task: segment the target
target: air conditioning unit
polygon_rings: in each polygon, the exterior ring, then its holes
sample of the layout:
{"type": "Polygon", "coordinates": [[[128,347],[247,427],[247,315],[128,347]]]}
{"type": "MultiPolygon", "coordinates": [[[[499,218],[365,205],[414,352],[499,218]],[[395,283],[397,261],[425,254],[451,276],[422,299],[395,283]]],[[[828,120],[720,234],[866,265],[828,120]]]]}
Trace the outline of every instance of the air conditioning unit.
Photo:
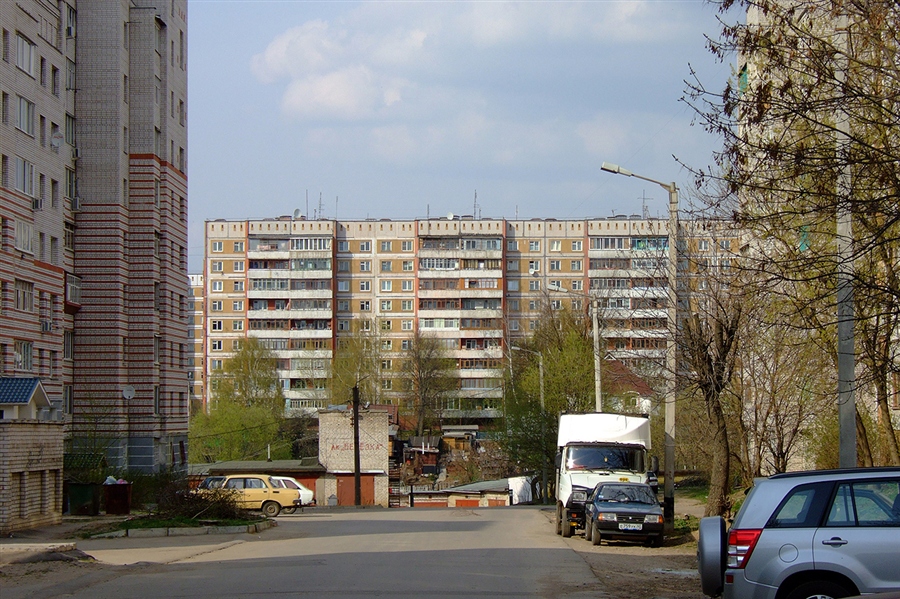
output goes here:
{"type": "Polygon", "coordinates": [[[82,156],[78,147],[73,147],[72,150],[72,158],[73,160],[77,160],[82,156]]]}
{"type": "Polygon", "coordinates": [[[75,28],[71,26],[67,26],[65,29],[65,36],[68,38],[74,38],[75,36],[75,28]]]}
{"type": "Polygon", "coordinates": [[[44,332],[48,332],[52,331],[53,328],[52,321],[48,320],[42,320],[41,323],[41,331],[44,332]]]}
{"type": "Polygon", "coordinates": [[[42,198],[33,198],[33,210],[42,210],[42,206],[43,200],[42,198]]]}
{"type": "Polygon", "coordinates": [[[72,210],[75,211],[80,211],[81,209],[81,198],[79,197],[75,197],[71,199],[72,206],[72,210]]]}

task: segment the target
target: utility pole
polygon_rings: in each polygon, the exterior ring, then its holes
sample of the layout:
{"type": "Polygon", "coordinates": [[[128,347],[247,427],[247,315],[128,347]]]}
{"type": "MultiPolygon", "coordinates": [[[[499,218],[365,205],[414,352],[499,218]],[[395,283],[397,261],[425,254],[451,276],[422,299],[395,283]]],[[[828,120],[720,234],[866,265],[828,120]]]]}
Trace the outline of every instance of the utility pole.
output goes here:
{"type": "Polygon", "coordinates": [[[360,464],[359,421],[359,416],[360,400],[358,383],[352,388],[352,412],[353,416],[354,456],[354,468],[355,506],[361,506],[361,483],[360,464]]]}

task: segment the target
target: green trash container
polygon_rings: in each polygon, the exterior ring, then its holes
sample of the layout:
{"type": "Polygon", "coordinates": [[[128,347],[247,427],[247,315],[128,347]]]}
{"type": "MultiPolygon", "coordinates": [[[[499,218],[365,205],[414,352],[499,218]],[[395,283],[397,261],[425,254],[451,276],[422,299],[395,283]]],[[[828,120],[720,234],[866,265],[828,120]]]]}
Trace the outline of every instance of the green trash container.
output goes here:
{"type": "Polygon", "coordinates": [[[68,513],[72,515],[89,516],[95,516],[100,514],[100,485],[95,483],[76,483],[72,482],[68,484],[68,513]]]}
{"type": "Polygon", "coordinates": [[[114,484],[103,485],[105,490],[106,515],[130,515],[132,483],[120,483],[114,484]]]}

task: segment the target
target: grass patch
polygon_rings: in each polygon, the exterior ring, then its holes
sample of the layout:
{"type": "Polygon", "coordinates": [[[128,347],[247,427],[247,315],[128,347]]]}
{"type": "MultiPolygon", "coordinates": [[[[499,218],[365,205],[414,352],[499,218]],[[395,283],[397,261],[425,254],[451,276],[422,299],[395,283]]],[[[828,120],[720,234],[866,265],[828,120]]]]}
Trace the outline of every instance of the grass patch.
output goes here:
{"type": "Polygon", "coordinates": [[[699,518],[689,515],[685,517],[676,517],[674,520],[674,532],[678,535],[685,535],[690,533],[699,529],[699,518]]]}

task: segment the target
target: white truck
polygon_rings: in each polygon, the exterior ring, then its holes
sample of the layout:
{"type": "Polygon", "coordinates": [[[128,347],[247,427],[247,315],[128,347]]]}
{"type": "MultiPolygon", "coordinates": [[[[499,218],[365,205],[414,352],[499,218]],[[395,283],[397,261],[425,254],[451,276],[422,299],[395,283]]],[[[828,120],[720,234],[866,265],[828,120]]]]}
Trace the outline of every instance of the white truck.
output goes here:
{"type": "Polygon", "coordinates": [[[561,414],[559,424],[556,464],[556,485],[557,507],[555,520],[557,534],[570,538],[576,529],[585,527],[585,502],[596,485],[601,482],[640,482],[649,484],[657,490],[656,467],[651,468],[647,458],[651,443],[650,421],[646,416],[605,413],[587,413],[583,414],[561,414]]]}

